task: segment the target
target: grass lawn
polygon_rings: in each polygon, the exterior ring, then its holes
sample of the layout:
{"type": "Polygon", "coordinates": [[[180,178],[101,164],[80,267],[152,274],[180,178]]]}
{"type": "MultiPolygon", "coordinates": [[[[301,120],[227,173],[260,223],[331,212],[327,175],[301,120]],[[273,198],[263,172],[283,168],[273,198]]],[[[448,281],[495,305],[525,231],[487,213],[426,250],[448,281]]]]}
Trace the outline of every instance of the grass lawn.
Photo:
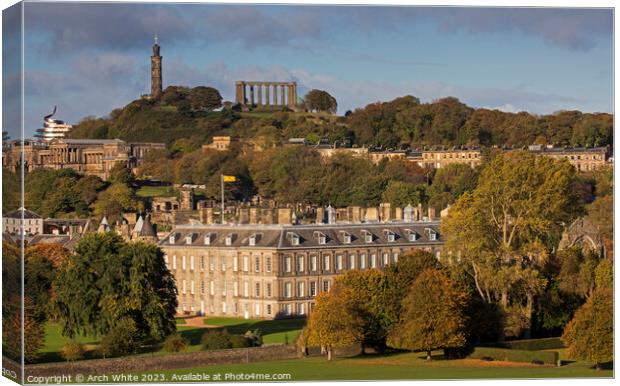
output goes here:
{"type": "Polygon", "coordinates": [[[291,381],[314,380],[368,380],[391,379],[456,379],[505,378],[552,378],[575,377],[613,377],[613,371],[609,370],[597,371],[590,368],[590,363],[574,362],[561,367],[502,362],[488,362],[470,359],[454,360],[436,360],[428,362],[424,359],[424,355],[419,353],[400,353],[389,355],[372,355],[349,358],[337,358],[330,362],[324,357],[316,357],[282,361],[263,362],[248,364],[207,366],[180,370],[151,372],[166,375],[166,381],[180,381],[171,378],[173,374],[179,375],[193,373],[222,374],[223,380],[226,374],[254,373],[263,374],[290,374],[291,381]]]}
{"type": "Polygon", "coordinates": [[[283,343],[287,341],[292,344],[298,336],[306,322],[306,319],[292,319],[270,320],[248,319],[224,317],[214,317],[204,319],[205,325],[223,327],[232,334],[242,334],[249,330],[259,329],[262,333],[263,337],[264,344],[283,343]]]}
{"type": "Polygon", "coordinates": [[[136,195],[140,197],[163,197],[176,196],[177,192],[173,187],[169,186],[142,186],[136,191],[136,195]]]}
{"type": "MultiPolygon", "coordinates": [[[[263,334],[263,340],[265,344],[280,344],[288,342],[292,344],[299,334],[305,323],[305,319],[269,320],[248,320],[237,318],[211,318],[205,320],[205,324],[220,326],[227,329],[232,334],[242,334],[249,330],[260,329],[263,334]]],[[[62,347],[69,339],[62,336],[60,325],[53,323],[47,323],[45,327],[45,346],[40,350],[41,355],[37,362],[42,363],[64,361],[61,355],[62,347]]],[[[177,332],[190,342],[187,352],[201,351],[201,337],[207,330],[206,325],[204,328],[186,325],[186,321],[181,318],[176,318],[177,332]]],[[[79,335],[75,339],[85,345],[86,353],[84,358],[89,359],[98,358],[96,351],[100,340],[79,335]]],[[[163,351],[160,344],[148,347],[143,347],[140,353],[134,355],[164,355],[169,353],[163,351]]]]}

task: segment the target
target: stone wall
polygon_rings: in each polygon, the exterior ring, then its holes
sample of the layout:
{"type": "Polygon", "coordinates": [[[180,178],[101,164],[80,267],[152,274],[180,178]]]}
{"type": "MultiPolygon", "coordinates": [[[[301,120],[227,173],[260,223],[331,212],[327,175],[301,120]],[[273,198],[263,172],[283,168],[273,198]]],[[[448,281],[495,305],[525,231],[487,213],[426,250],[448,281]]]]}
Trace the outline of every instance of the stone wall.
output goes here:
{"type": "Polygon", "coordinates": [[[246,363],[264,361],[292,359],[300,357],[300,350],[294,345],[274,345],[262,347],[195,352],[156,356],[133,356],[120,358],[106,359],[84,360],[71,363],[68,362],[26,365],[26,377],[31,376],[73,375],[77,374],[90,375],[129,373],[136,373],[150,371],[179,369],[212,365],[246,363]]]}

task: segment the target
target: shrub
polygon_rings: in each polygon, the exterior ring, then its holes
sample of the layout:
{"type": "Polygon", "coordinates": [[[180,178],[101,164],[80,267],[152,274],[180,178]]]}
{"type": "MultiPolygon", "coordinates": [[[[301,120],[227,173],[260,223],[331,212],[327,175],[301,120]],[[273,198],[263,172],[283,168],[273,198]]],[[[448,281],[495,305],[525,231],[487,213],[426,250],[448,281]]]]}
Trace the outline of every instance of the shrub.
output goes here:
{"type": "Polygon", "coordinates": [[[132,353],[136,351],[140,344],[140,339],[138,330],[133,320],[128,319],[120,322],[109,333],[105,335],[101,341],[99,349],[103,357],[112,356],[124,355],[132,353]]]}
{"type": "Polygon", "coordinates": [[[85,351],[84,347],[81,343],[74,340],[66,342],[63,346],[61,353],[62,357],[68,361],[74,361],[78,360],[83,359],[85,351]]]}
{"type": "Polygon", "coordinates": [[[532,351],[565,348],[560,338],[556,337],[554,338],[531,339],[523,340],[519,340],[504,342],[502,346],[498,346],[501,347],[519,350],[527,350],[532,351]]]}
{"type": "Polygon", "coordinates": [[[476,347],[470,357],[474,359],[482,359],[487,360],[491,358],[495,360],[504,361],[520,362],[533,363],[534,361],[557,365],[559,357],[559,353],[554,351],[536,351],[516,350],[500,348],[480,347],[476,347]]]}
{"type": "Polygon", "coordinates": [[[249,347],[249,340],[245,336],[239,335],[232,335],[225,330],[214,330],[216,329],[205,332],[202,337],[202,346],[203,350],[213,350],[249,347]]]}
{"type": "Polygon", "coordinates": [[[262,333],[260,329],[256,329],[253,331],[247,331],[244,336],[246,341],[246,346],[253,347],[259,347],[263,345],[262,333]]]}
{"type": "Polygon", "coordinates": [[[248,347],[250,346],[249,341],[246,337],[239,335],[232,335],[230,338],[230,347],[233,348],[241,348],[248,347]]]}
{"type": "Polygon", "coordinates": [[[210,350],[227,349],[232,347],[231,340],[231,335],[225,330],[209,330],[203,334],[202,339],[202,346],[203,350],[210,350]]]}
{"type": "Polygon", "coordinates": [[[172,334],[168,336],[164,342],[163,347],[166,352],[176,353],[177,352],[185,351],[189,344],[188,340],[184,338],[179,334],[172,334]]]}

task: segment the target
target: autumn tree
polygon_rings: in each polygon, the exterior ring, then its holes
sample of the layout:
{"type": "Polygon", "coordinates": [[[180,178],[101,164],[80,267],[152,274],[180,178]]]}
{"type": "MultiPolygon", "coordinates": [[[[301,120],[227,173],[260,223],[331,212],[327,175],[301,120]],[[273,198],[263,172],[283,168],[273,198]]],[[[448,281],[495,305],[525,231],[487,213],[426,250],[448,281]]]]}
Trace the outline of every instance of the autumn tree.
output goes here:
{"type": "Polygon", "coordinates": [[[577,310],[574,317],[566,327],[562,336],[562,340],[567,348],[566,354],[571,358],[595,362],[597,369],[600,369],[603,363],[613,360],[613,288],[601,288],[596,290],[583,306],[577,310]]]}
{"type": "Polygon", "coordinates": [[[128,319],[134,322],[141,337],[150,337],[160,339],[175,331],[174,317],[177,304],[177,292],[173,276],[168,270],[163,259],[163,252],[156,246],[140,242],[126,243],[119,236],[109,233],[92,233],[83,237],[75,247],[74,256],[62,265],[53,283],[53,290],[55,294],[52,305],[53,311],[59,322],[64,336],[72,337],[79,333],[94,336],[106,335],[122,321],[128,319]]]}
{"type": "Polygon", "coordinates": [[[538,157],[523,150],[499,155],[493,158],[481,172],[478,185],[473,192],[463,194],[454,204],[441,226],[446,242],[446,250],[462,257],[460,262],[469,268],[465,271],[472,276],[479,294],[487,303],[498,303],[506,314],[508,322],[519,325],[512,331],[529,333],[534,304],[534,298],[543,291],[547,282],[540,272],[563,229],[563,224],[569,223],[582,210],[572,189],[576,180],[576,171],[566,160],[559,161],[546,157],[538,157]]]}
{"type": "Polygon", "coordinates": [[[398,262],[385,268],[385,273],[388,284],[386,291],[386,313],[393,325],[399,321],[402,309],[402,302],[407,293],[410,286],[422,272],[428,269],[439,269],[440,265],[436,258],[430,252],[423,250],[416,250],[399,256],[398,262]]]}
{"type": "Polygon", "coordinates": [[[348,290],[350,295],[348,298],[351,302],[350,306],[360,318],[363,333],[362,344],[362,349],[367,346],[381,350],[386,347],[386,340],[388,332],[393,323],[387,311],[391,299],[388,297],[392,294],[388,291],[388,284],[387,276],[382,272],[375,269],[362,271],[358,270],[347,271],[344,275],[338,277],[336,280],[337,285],[348,290]]]}
{"type": "Polygon", "coordinates": [[[335,114],[337,110],[337,103],[336,99],[327,92],[322,90],[313,89],[308,92],[304,97],[304,101],[306,108],[310,111],[327,112],[335,114]]]}
{"type": "Polygon", "coordinates": [[[305,336],[307,340],[307,344],[311,346],[319,346],[323,348],[327,351],[328,360],[332,360],[333,350],[336,348],[343,348],[362,341],[362,323],[352,302],[350,290],[335,285],[329,292],[322,292],[316,298],[315,306],[310,316],[307,324],[305,336]]]}
{"type": "Polygon", "coordinates": [[[428,269],[420,273],[408,290],[406,296],[403,300],[403,309],[399,323],[390,333],[388,337],[388,344],[392,347],[411,350],[422,350],[426,352],[427,360],[431,360],[431,350],[461,347],[466,344],[466,317],[463,312],[467,302],[468,292],[460,290],[440,269],[428,269]]]}

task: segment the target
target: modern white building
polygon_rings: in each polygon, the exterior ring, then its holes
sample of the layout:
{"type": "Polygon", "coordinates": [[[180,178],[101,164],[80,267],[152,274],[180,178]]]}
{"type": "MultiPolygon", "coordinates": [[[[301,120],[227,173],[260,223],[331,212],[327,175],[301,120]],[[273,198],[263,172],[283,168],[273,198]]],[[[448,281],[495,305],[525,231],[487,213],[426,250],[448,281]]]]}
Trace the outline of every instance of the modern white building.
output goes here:
{"type": "Polygon", "coordinates": [[[54,106],[54,111],[50,114],[45,116],[44,119],[43,128],[37,129],[36,132],[35,137],[43,140],[48,142],[54,139],[60,139],[65,138],[66,134],[70,132],[72,128],[72,125],[68,124],[61,120],[52,119],[52,117],[56,112],[56,106],[54,106]]]}

